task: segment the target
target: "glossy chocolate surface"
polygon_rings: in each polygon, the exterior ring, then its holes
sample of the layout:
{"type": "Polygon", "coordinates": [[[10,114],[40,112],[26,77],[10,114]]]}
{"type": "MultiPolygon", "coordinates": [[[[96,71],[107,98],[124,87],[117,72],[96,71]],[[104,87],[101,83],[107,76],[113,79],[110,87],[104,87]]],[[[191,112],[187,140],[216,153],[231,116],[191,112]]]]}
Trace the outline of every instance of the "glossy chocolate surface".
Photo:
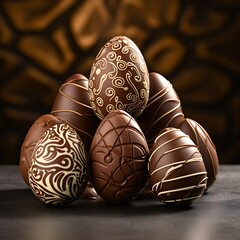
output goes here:
{"type": "Polygon", "coordinates": [[[203,194],[207,185],[207,174],[202,157],[198,149],[191,139],[184,133],[180,130],[175,128],[165,128],[156,139],[150,151],[149,166],[149,182],[152,188],[153,193],[163,202],[170,205],[189,205],[195,200],[200,198],[203,194]]]}
{"type": "Polygon", "coordinates": [[[87,184],[87,185],[83,192],[80,196],[80,199],[83,200],[96,200],[100,198],[93,186],[91,182],[89,181],[87,184]]]}
{"type": "Polygon", "coordinates": [[[149,74],[150,88],[149,99],[145,108],[141,115],[137,118],[137,122],[138,122],[146,137],[148,143],[152,144],[160,131],[167,127],[177,127],[180,122],[184,120],[184,116],[182,110],[181,104],[179,98],[172,85],[168,80],[158,73],[153,72],[149,74]]]}
{"type": "Polygon", "coordinates": [[[99,52],[94,61],[89,78],[89,92],[91,104],[96,114],[101,120],[109,113],[114,110],[119,109],[124,110],[134,117],[139,116],[142,112],[147,103],[149,95],[149,83],[148,70],[142,54],[138,48],[132,40],[124,36],[119,36],[113,38],[106,43],[99,52]]]}
{"type": "Polygon", "coordinates": [[[218,158],[215,146],[207,132],[200,124],[195,121],[191,119],[187,118],[186,120],[182,122],[179,126],[180,129],[189,136],[198,147],[200,153],[201,153],[207,172],[208,179],[207,182],[207,186],[210,187],[215,181],[218,174],[219,164],[218,158]]]}
{"type": "Polygon", "coordinates": [[[35,147],[38,141],[47,129],[57,123],[61,123],[61,120],[57,119],[57,118],[50,114],[46,114],[41,116],[32,124],[32,125],[27,134],[22,144],[21,149],[19,164],[21,174],[25,182],[29,185],[28,178],[28,171],[32,161],[32,154],[35,147]]]}
{"type": "Polygon", "coordinates": [[[51,114],[66,122],[67,123],[76,130],[80,137],[84,143],[87,150],[89,150],[93,136],[100,122],[94,113],[89,101],[88,88],[88,79],[84,76],[80,74],[75,74],[68,78],[65,82],[59,89],[59,92],[53,104],[51,114]]]}
{"type": "Polygon", "coordinates": [[[136,197],[146,184],[147,176],[147,159],[149,152],[146,140],[140,128],[134,118],[124,111],[120,110],[115,110],[108,114],[104,119],[98,128],[93,140],[90,151],[92,178],[93,184],[98,194],[105,200],[112,203],[124,203],[129,201],[136,197]]]}
{"type": "Polygon", "coordinates": [[[29,169],[29,184],[35,196],[45,203],[52,205],[65,205],[79,198],[87,185],[89,173],[89,168],[86,151],[83,143],[74,129],[65,123],[57,123],[46,130],[37,143],[32,154],[32,163],[29,169]]]}

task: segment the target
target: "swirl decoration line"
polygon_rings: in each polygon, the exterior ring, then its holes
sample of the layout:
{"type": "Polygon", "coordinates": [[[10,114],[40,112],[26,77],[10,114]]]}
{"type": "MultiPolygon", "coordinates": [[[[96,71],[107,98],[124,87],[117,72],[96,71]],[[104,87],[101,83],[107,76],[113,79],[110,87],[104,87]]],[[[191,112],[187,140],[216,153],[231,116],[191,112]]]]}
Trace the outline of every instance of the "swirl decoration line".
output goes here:
{"type": "Polygon", "coordinates": [[[105,90],[106,97],[107,95],[110,99],[110,101],[114,98],[116,93],[114,89],[115,88],[109,87],[105,90]]]}
{"type": "Polygon", "coordinates": [[[106,56],[107,61],[112,61],[116,60],[117,56],[116,52],[112,51],[110,52],[108,52],[106,56]]]}
{"type": "Polygon", "coordinates": [[[103,74],[100,79],[99,86],[96,90],[96,88],[93,88],[93,91],[94,95],[100,95],[98,94],[102,91],[103,85],[103,84],[108,78],[107,79],[107,74],[103,74]]]}
{"type": "Polygon", "coordinates": [[[118,76],[118,69],[116,65],[114,63],[110,62],[109,61],[109,66],[110,64],[109,69],[110,67],[110,65],[113,70],[111,72],[110,69],[108,73],[107,76],[111,79],[113,79],[118,76]]]}

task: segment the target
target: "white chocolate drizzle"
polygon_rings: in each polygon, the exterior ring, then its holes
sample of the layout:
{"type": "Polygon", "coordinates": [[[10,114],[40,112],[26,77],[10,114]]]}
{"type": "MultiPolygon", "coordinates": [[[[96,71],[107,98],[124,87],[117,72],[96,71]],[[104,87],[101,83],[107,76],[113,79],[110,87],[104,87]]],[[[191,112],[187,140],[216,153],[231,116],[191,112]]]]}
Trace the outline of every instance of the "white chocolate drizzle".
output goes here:
{"type": "Polygon", "coordinates": [[[197,148],[186,134],[185,134],[178,129],[173,128],[169,128],[157,137],[155,141],[155,147],[150,156],[148,166],[150,179],[156,179],[152,183],[152,191],[159,197],[161,201],[168,203],[175,202],[178,204],[183,201],[190,201],[201,197],[207,185],[207,174],[202,157],[197,148]],[[186,155],[186,159],[178,159],[170,161],[166,164],[161,164],[162,157],[169,155],[168,158],[175,156],[178,156],[175,151],[179,151],[181,152],[180,156],[186,155]],[[185,186],[187,182],[189,182],[189,186],[185,186]],[[196,165],[195,167],[191,168],[191,165],[196,165]],[[160,177],[158,181],[156,176],[160,177]],[[187,179],[189,181],[181,181],[187,179]],[[178,133],[171,135],[174,132],[178,133]],[[174,177],[170,177],[173,175],[174,173],[174,177]],[[183,196],[180,199],[179,196],[183,196]],[[188,164],[189,166],[185,168],[188,164]]]}

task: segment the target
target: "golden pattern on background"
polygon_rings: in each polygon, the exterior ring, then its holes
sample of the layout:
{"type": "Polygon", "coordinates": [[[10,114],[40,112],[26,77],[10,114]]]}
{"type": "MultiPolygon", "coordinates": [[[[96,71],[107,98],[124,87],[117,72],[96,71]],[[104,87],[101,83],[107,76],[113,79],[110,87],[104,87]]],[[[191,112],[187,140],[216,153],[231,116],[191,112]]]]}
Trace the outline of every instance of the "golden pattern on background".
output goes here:
{"type": "Polygon", "coordinates": [[[0,61],[1,65],[0,76],[0,149],[1,158],[0,163],[18,163],[21,144],[30,126],[36,118],[44,113],[49,113],[60,84],[69,76],[77,72],[89,77],[90,70],[95,57],[105,42],[117,35],[125,35],[133,40],[141,50],[148,66],[149,72],[155,71],[165,76],[173,85],[181,100],[185,116],[196,120],[206,129],[216,145],[219,156],[220,163],[239,163],[240,107],[239,81],[240,71],[240,52],[239,45],[240,39],[239,32],[240,28],[239,1],[230,1],[226,0],[206,2],[192,2],[176,0],[145,1],[141,0],[106,1],[102,0],[68,1],[61,0],[47,1],[29,1],[25,0],[17,1],[10,0],[0,2],[0,61]]]}

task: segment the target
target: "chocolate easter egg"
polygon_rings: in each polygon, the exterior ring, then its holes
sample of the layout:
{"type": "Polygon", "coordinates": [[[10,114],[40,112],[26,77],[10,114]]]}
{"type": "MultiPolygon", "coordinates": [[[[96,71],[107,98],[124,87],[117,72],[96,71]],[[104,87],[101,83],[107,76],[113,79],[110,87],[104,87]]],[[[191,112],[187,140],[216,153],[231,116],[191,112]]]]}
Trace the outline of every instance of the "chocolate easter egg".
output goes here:
{"type": "Polygon", "coordinates": [[[32,163],[29,169],[29,184],[34,194],[42,201],[47,204],[54,205],[65,205],[79,198],[86,186],[88,181],[88,165],[85,148],[83,143],[74,129],[65,123],[57,123],[46,130],[37,143],[32,154],[32,163]]]}
{"type": "Polygon", "coordinates": [[[32,158],[32,154],[35,147],[38,141],[47,129],[56,124],[57,123],[61,123],[61,120],[57,119],[57,118],[50,114],[46,114],[41,116],[32,124],[22,144],[21,149],[19,164],[20,172],[25,182],[29,185],[28,179],[28,175],[29,167],[31,166],[32,158]]]}
{"type": "Polygon", "coordinates": [[[149,182],[153,193],[164,203],[177,206],[182,205],[189,205],[195,200],[200,198],[203,194],[207,185],[207,174],[202,157],[198,149],[191,139],[179,129],[173,128],[165,128],[156,139],[150,150],[149,167],[149,182]]]}
{"type": "Polygon", "coordinates": [[[149,83],[148,70],[144,59],[140,51],[133,41],[127,37],[123,36],[117,36],[108,41],[102,48],[96,57],[93,63],[89,79],[89,92],[91,104],[97,116],[102,119],[109,113],[114,110],[118,109],[126,111],[135,118],[141,114],[148,101],[149,91],[149,83]]]}
{"type": "Polygon", "coordinates": [[[179,128],[190,137],[197,146],[202,156],[207,172],[208,179],[207,182],[207,187],[209,188],[215,181],[218,173],[219,167],[219,163],[217,154],[215,146],[209,135],[205,129],[198,123],[195,121],[191,119],[187,118],[186,120],[180,123],[179,128]]]}
{"type": "Polygon", "coordinates": [[[127,202],[136,197],[145,185],[147,178],[147,157],[149,152],[147,143],[143,133],[134,118],[124,111],[122,110],[114,110],[106,116],[98,128],[94,137],[93,140],[90,151],[90,160],[93,184],[99,196],[108,202],[118,204],[127,202]]]}
{"type": "Polygon", "coordinates": [[[171,83],[161,75],[158,73],[153,72],[149,74],[150,86],[150,90],[149,99],[146,107],[141,115],[136,119],[139,124],[146,137],[148,144],[152,144],[160,131],[167,127],[177,127],[181,121],[185,120],[182,110],[180,101],[178,96],[171,83]]]}
{"type": "Polygon", "coordinates": [[[51,114],[66,122],[67,123],[76,130],[80,137],[84,143],[87,150],[89,150],[93,136],[100,122],[93,111],[89,101],[88,88],[88,79],[84,76],[80,74],[74,74],[65,81],[63,85],[59,88],[59,92],[53,104],[51,114]]]}

